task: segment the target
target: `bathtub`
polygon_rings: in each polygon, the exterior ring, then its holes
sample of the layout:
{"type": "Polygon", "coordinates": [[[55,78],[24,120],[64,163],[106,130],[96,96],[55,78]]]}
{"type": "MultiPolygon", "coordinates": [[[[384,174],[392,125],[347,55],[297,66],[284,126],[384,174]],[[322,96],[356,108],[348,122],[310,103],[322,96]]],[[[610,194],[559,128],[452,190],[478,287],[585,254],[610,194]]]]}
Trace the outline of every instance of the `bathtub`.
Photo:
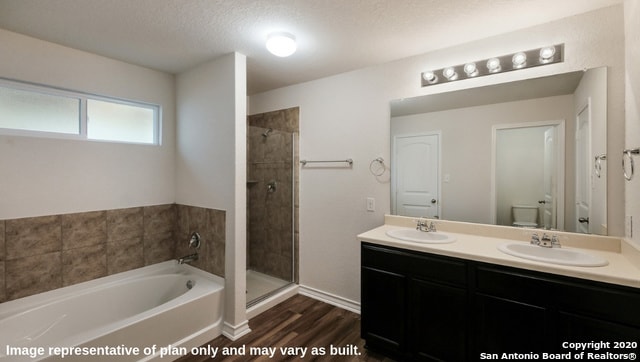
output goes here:
{"type": "Polygon", "coordinates": [[[0,304],[0,361],[26,361],[49,360],[80,361],[149,361],[156,360],[169,361],[177,359],[183,353],[219,336],[222,330],[224,279],[187,265],[179,265],[175,260],[160,263],[0,304]]]}

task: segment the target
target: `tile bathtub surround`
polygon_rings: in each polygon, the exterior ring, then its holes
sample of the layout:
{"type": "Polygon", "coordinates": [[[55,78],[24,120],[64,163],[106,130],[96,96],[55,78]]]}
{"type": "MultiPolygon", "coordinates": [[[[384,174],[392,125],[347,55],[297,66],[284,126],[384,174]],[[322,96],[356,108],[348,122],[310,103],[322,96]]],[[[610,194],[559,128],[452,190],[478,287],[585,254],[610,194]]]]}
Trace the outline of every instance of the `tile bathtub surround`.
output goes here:
{"type": "Polygon", "coordinates": [[[200,259],[190,264],[208,272],[214,274],[224,277],[225,237],[225,223],[226,215],[224,211],[184,205],[176,205],[177,209],[177,218],[175,238],[176,246],[175,257],[179,258],[194,253],[194,249],[189,248],[189,243],[192,231],[197,231],[201,238],[201,246],[198,251],[200,259]]]}
{"type": "Polygon", "coordinates": [[[211,245],[206,242],[201,252],[205,251],[199,266],[203,269],[222,276],[224,269],[224,211],[171,204],[161,205],[6,220],[0,220],[0,302],[31,295],[136,268],[180,257],[182,244],[189,242],[182,234],[191,232],[179,231],[179,210],[186,212],[186,220],[193,219],[193,223],[187,223],[185,227],[201,227],[211,245]],[[205,224],[198,222],[197,213],[205,214],[205,224]]]}

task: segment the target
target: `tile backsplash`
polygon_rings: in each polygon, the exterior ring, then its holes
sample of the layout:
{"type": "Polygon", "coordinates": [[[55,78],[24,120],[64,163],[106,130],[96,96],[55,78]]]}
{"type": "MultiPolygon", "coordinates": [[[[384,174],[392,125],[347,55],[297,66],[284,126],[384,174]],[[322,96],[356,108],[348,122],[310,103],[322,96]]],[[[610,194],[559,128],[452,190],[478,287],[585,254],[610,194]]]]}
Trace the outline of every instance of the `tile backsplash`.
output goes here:
{"type": "Polygon", "coordinates": [[[224,277],[225,211],[175,204],[160,205],[6,220],[0,220],[0,302],[19,298],[180,257],[194,251],[187,248],[190,233],[197,230],[204,239],[200,251],[201,259],[192,265],[224,277]]]}

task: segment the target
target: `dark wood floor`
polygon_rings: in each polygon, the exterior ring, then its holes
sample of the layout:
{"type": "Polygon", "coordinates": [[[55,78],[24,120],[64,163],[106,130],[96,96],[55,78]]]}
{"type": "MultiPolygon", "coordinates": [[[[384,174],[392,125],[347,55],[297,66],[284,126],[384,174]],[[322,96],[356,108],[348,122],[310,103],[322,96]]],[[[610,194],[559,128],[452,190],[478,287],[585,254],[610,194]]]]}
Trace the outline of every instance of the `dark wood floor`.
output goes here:
{"type": "Polygon", "coordinates": [[[364,342],[360,337],[360,315],[301,295],[296,295],[257,316],[248,322],[252,332],[233,342],[222,335],[202,347],[218,348],[218,355],[213,359],[203,351],[200,355],[183,356],[178,362],[231,361],[287,361],[299,360],[302,354],[300,349],[294,352],[291,348],[299,347],[306,348],[305,361],[360,361],[387,362],[392,360],[364,349],[364,342]],[[251,356],[251,347],[271,347],[274,352],[272,359],[268,354],[260,355],[255,348],[251,356]],[[233,354],[222,357],[223,350],[233,354]],[[311,355],[314,349],[317,354],[324,352],[324,355],[311,355]],[[287,352],[296,353],[289,356],[287,352]]]}

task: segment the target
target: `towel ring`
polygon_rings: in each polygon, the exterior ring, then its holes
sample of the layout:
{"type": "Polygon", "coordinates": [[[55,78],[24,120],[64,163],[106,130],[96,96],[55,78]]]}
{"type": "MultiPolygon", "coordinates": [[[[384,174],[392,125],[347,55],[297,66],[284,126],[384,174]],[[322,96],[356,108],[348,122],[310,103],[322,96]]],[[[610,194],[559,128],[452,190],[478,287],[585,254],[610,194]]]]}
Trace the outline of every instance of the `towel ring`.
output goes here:
{"type": "Polygon", "coordinates": [[[596,156],[595,157],[595,161],[594,168],[596,176],[599,178],[601,177],[602,165],[602,161],[607,159],[606,154],[601,154],[596,156]]]}
{"type": "Polygon", "coordinates": [[[631,181],[634,175],[634,164],[633,155],[637,155],[640,154],[640,148],[637,148],[633,149],[626,149],[623,151],[622,162],[623,173],[625,178],[627,181],[631,181]],[[628,175],[626,168],[626,159],[630,160],[629,161],[629,166],[630,172],[628,175]]]}
{"type": "Polygon", "coordinates": [[[384,159],[381,157],[375,158],[377,159],[372,160],[369,166],[369,169],[371,173],[375,176],[382,176],[386,171],[386,166],[384,163],[384,159]],[[381,167],[377,169],[377,173],[375,170],[374,172],[374,166],[377,162],[381,167]]]}

